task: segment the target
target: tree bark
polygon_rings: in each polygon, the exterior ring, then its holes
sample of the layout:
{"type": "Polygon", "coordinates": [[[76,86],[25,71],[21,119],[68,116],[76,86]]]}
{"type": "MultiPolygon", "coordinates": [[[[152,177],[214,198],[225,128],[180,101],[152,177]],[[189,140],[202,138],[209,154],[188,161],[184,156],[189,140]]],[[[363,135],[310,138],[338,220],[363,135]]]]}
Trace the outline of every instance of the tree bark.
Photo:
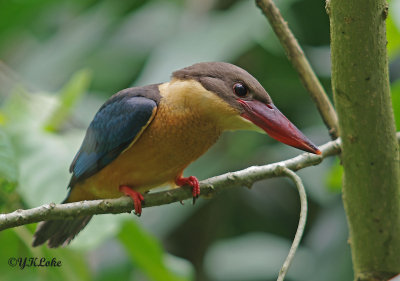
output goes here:
{"type": "Polygon", "coordinates": [[[386,47],[386,32],[385,21],[388,11],[387,3],[383,0],[332,0],[327,2],[327,11],[330,16],[332,69],[332,82],[335,103],[339,119],[339,130],[342,141],[342,161],[344,170],[343,185],[343,197],[350,233],[349,242],[351,246],[355,280],[386,280],[400,271],[400,176],[399,147],[395,138],[395,125],[390,96],[386,47]]]}

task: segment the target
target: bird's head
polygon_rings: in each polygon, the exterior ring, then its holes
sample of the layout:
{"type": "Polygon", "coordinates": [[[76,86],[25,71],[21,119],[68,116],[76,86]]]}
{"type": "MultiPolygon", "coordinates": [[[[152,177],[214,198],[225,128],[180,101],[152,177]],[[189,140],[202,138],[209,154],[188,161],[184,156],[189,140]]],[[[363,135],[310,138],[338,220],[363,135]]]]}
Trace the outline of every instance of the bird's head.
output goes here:
{"type": "Polygon", "coordinates": [[[204,63],[200,63],[184,68],[173,73],[173,78],[182,81],[190,80],[199,82],[204,89],[216,96],[232,109],[231,111],[240,124],[244,121],[251,124],[253,128],[255,127],[260,128],[273,138],[281,142],[299,149],[316,154],[321,154],[320,150],[293,124],[279,111],[266,91],[256,79],[246,71],[239,67],[228,63],[216,62],[208,62],[204,63]]]}

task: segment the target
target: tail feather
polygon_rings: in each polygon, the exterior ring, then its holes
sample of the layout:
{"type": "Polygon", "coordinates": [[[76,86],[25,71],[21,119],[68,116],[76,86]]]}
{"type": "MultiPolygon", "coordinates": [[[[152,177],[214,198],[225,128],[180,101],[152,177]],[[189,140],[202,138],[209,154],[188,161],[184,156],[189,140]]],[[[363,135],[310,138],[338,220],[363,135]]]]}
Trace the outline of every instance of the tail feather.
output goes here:
{"type": "Polygon", "coordinates": [[[93,216],[87,216],[83,217],[70,220],[53,220],[41,222],[38,226],[34,235],[34,239],[32,245],[34,247],[38,246],[48,241],[48,246],[51,248],[55,248],[60,246],[64,246],[68,245],[75,236],[88,224],[92,217],[93,216]]]}

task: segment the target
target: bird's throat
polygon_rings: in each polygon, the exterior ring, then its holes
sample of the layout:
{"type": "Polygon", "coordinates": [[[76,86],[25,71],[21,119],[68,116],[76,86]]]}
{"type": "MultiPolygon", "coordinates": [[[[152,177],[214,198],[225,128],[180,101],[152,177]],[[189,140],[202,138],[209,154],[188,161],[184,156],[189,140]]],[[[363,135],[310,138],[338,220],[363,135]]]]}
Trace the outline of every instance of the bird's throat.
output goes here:
{"type": "Polygon", "coordinates": [[[171,110],[175,110],[177,114],[190,112],[188,113],[206,122],[211,122],[217,125],[219,131],[227,131],[244,130],[255,131],[261,133],[265,133],[264,131],[248,120],[240,116],[239,112],[216,94],[204,88],[200,82],[192,79],[186,80],[172,79],[171,82],[164,83],[159,85],[159,90],[164,102],[171,110]]]}

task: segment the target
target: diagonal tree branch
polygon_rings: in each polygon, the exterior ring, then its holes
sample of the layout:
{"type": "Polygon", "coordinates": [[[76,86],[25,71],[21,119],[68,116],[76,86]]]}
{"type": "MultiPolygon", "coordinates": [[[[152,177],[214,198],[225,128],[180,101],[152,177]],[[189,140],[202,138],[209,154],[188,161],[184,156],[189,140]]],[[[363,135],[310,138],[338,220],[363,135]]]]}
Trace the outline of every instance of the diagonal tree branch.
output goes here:
{"type": "MultiPolygon", "coordinates": [[[[310,166],[319,164],[326,157],[340,153],[340,140],[338,139],[321,146],[322,155],[316,155],[305,153],[291,159],[264,166],[253,166],[237,172],[228,173],[207,179],[200,182],[202,196],[211,197],[225,189],[241,186],[251,187],[254,182],[273,177],[286,176],[282,171],[282,167],[295,171],[310,166]]],[[[11,213],[5,214],[0,214],[0,230],[45,220],[62,219],[70,219],[81,216],[90,215],[111,213],[112,214],[131,212],[134,207],[132,201],[128,196],[115,199],[95,200],[77,202],[65,204],[58,204],[52,203],[26,210],[17,210],[11,213]]],[[[193,197],[189,187],[184,187],[171,190],[151,193],[144,195],[144,201],[141,207],[149,207],[163,205],[181,201],[193,197]]]]}
{"type": "Polygon", "coordinates": [[[289,59],[298,73],[303,84],[310,94],[320,113],[324,122],[328,128],[330,134],[333,139],[337,138],[339,134],[338,129],[338,120],[337,115],[324,89],[315,74],[304,53],[280,12],[272,0],[256,0],[256,3],[267,18],[279,40],[284,48],[289,59]]]}
{"type": "MultiPolygon", "coordinates": [[[[323,155],[316,155],[305,153],[291,159],[263,166],[253,166],[237,172],[228,173],[207,179],[200,182],[201,188],[201,195],[207,197],[211,197],[226,189],[241,186],[246,186],[250,187],[254,182],[274,177],[287,176],[282,170],[282,167],[295,171],[314,165],[317,165],[322,162],[324,158],[339,154],[341,150],[341,141],[338,139],[320,146],[323,155]]],[[[11,213],[5,214],[0,214],[0,231],[6,229],[14,227],[46,220],[59,219],[70,219],[84,215],[129,213],[134,209],[132,201],[129,197],[120,197],[122,198],[100,200],[84,201],[65,204],[58,204],[52,203],[43,205],[35,208],[24,210],[17,210],[11,213]]],[[[168,204],[191,198],[192,194],[190,188],[184,187],[171,190],[146,194],[144,196],[143,208],[168,204]]],[[[396,136],[400,143],[400,131],[396,136]]]]}

